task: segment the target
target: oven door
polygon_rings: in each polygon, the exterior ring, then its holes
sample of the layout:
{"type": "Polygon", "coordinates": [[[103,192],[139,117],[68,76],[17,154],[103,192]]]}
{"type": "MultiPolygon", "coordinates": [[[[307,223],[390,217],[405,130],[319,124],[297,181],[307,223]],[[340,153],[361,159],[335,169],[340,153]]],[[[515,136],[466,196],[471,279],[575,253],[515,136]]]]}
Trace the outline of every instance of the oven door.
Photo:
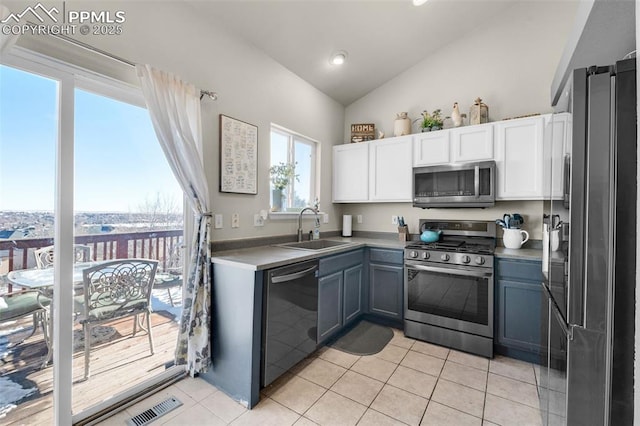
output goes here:
{"type": "Polygon", "coordinates": [[[419,262],[405,261],[405,276],[404,309],[405,319],[487,337],[493,338],[493,319],[494,279],[492,268],[453,266],[435,266],[419,262]]]}

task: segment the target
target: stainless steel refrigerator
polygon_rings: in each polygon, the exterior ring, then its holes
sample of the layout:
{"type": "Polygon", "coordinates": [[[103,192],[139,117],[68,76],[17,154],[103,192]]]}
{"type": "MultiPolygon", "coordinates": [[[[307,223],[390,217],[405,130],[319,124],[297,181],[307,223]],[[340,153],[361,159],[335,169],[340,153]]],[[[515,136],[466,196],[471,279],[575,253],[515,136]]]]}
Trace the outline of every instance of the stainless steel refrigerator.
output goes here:
{"type": "Polygon", "coordinates": [[[621,61],[612,66],[578,69],[573,72],[572,103],[572,141],[570,161],[562,161],[568,168],[565,178],[570,177],[569,210],[563,212],[564,203],[551,200],[549,204],[551,221],[556,213],[569,219],[568,238],[558,252],[550,252],[545,262],[543,287],[546,303],[542,313],[543,332],[546,337],[546,355],[540,368],[539,391],[543,424],[594,425],[633,425],[633,367],[634,351],[637,191],[636,63],[634,58],[621,61]]]}

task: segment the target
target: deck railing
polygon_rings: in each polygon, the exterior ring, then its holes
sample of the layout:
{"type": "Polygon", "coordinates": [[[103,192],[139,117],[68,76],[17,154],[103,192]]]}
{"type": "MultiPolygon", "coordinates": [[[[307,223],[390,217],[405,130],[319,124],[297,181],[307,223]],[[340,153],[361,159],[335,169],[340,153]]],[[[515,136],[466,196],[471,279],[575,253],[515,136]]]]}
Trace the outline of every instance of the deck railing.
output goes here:
{"type": "MultiPolygon", "coordinates": [[[[91,246],[92,261],[102,260],[136,258],[147,258],[159,260],[159,269],[164,270],[168,268],[172,260],[171,256],[175,254],[182,245],[183,229],[171,230],[124,233],[118,233],[87,235],[79,235],[75,237],[75,243],[91,246]]],[[[35,267],[35,258],[33,251],[53,244],[53,238],[23,238],[25,239],[5,240],[0,241],[0,276],[11,271],[35,267]]]]}

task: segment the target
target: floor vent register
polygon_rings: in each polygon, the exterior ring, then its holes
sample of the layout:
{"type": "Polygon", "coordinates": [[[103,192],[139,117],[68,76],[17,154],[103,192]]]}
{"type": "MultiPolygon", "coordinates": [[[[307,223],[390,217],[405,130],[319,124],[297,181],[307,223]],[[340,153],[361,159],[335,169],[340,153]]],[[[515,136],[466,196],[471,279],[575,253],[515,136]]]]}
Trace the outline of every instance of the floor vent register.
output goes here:
{"type": "Polygon", "coordinates": [[[147,410],[127,420],[126,424],[129,426],[141,426],[146,425],[165,415],[171,411],[184,404],[175,397],[170,397],[147,410]]]}

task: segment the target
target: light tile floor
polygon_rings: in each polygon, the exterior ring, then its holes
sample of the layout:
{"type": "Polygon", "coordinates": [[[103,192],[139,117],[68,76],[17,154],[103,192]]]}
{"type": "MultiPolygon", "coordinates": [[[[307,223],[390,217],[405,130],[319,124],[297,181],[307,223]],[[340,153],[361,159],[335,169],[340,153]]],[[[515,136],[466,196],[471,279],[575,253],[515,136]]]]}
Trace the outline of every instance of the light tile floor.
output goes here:
{"type": "Polygon", "coordinates": [[[382,351],[372,356],[354,356],[329,347],[322,348],[293,368],[290,372],[262,391],[260,403],[250,411],[201,379],[185,379],[116,415],[104,421],[102,425],[123,425],[126,419],[143,411],[172,395],[183,402],[182,406],[153,423],[161,425],[315,425],[435,425],[520,426],[541,424],[534,365],[500,356],[490,360],[408,338],[399,330],[394,330],[394,337],[382,351]]]}

